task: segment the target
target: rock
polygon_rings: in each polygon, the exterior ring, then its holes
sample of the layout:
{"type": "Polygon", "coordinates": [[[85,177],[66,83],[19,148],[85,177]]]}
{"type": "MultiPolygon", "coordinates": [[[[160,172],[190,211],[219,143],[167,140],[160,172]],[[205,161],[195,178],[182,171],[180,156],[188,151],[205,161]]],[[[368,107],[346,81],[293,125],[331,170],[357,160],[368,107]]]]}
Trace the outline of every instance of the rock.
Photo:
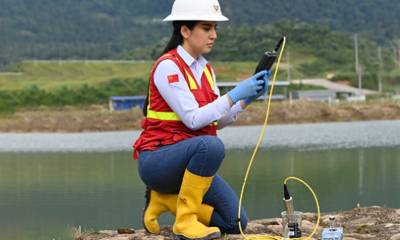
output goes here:
{"type": "Polygon", "coordinates": [[[224,235],[221,239],[238,240],[241,240],[242,239],[242,235],[238,234],[233,234],[235,235],[232,234],[228,236],[230,237],[228,238],[227,236],[225,239],[224,235]]]}
{"type": "Polygon", "coordinates": [[[118,235],[118,231],[110,230],[103,230],[99,231],[99,233],[104,234],[106,234],[110,236],[114,236],[118,235]]]}
{"type": "Polygon", "coordinates": [[[135,232],[135,230],[130,228],[119,228],[121,229],[117,229],[117,233],[120,234],[134,234],[135,232]]]}
{"type": "Polygon", "coordinates": [[[116,236],[108,238],[108,240],[131,240],[133,236],[132,237],[119,235],[120,236],[116,236]]]}
{"type": "Polygon", "coordinates": [[[400,240],[400,233],[396,234],[392,236],[391,236],[390,240],[400,240]]]}
{"type": "Polygon", "coordinates": [[[356,225],[367,225],[371,226],[376,224],[377,221],[378,220],[371,217],[362,217],[358,219],[356,219],[351,221],[351,224],[356,225]]]}
{"type": "Polygon", "coordinates": [[[317,215],[316,213],[312,213],[306,212],[308,213],[303,213],[303,219],[307,220],[311,222],[312,221],[316,221],[317,215]]]}
{"type": "Polygon", "coordinates": [[[280,219],[282,218],[272,218],[268,219],[262,219],[250,221],[253,223],[257,223],[265,225],[281,225],[282,220],[280,219]]]}
{"type": "Polygon", "coordinates": [[[275,235],[281,235],[283,230],[283,229],[282,225],[268,225],[266,229],[267,229],[268,233],[273,233],[275,235]]]}
{"type": "Polygon", "coordinates": [[[311,233],[313,230],[315,226],[316,225],[312,223],[307,220],[303,220],[301,223],[301,228],[303,233],[304,232],[311,233]]]}
{"type": "Polygon", "coordinates": [[[394,212],[396,212],[396,214],[400,216],[400,209],[398,209],[394,212]]]}
{"type": "Polygon", "coordinates": [[[326,215],[322,217],[321,218],[321,224],[325,227],[326,227],[330,226],[330,222],[329,218],[334,215],[336,224],[340,225],[341,222],[343,222],[344,216],[340,214],[329,214],[327,215],[326,215]]]}
{"type": "Polygon", "coordinates": [[[260,223],[259,223],[252,222],[248,223],[247,227],[246,232],[251,233],[255,233],[265,231],[266,227],[262,224],[260,223]]]}
{"type": "Polygon", "coordinates": [[[372,205],[374,206],[370,206],[369,208],[382,209],[382,207],[377,205],[372,205]]]}
{"type": "MultiPolygon", "coordinates": [[[[377,206],[371,207],[361,207],[350,210],[337,213],[321,214],[321,224],[326,227],[329,226],[329,216],[333,214],[336,218],[337,225],[343,227],[345,235],[343,240],[400,240],[400,209],[394,209],[384,208],[377,206]]],[[[77,240],[173,240],[173,234],[170,226],[162,227],[160,235],[147,234],[144,230],[137,230],[132,234],[120,234],[116,231],[112,230],[89,233],[86,232],[82,233],[80,229],[77,229],[74,239],[77,240]]],[[[246,236],[252,236],[256,235],[261,236],[280,236],[282,232],[281,218],[272,218],[268,219],[262,219],[250,221],[246,230],[245,229],[246,236]]],[[[304,237],[311,233],[317,218],[311,213],[305,213],[303,219],[301,228],[304,237]]],[[[224,235],[218,240],[241,240],[244,238],[239,234],[233,235],[224,235]]],[[[322,227],[320,225],[314,239],[321,236],[322,227]]]]}
{"type": "Polygon", "coordinates": [[[358,239],[372,239],[376,240],[377,239],[375,235],[369,234],[361,234],[355,233],[351,233],[349,234],[345,234],[345,236],[352,237],[358,239]]]}

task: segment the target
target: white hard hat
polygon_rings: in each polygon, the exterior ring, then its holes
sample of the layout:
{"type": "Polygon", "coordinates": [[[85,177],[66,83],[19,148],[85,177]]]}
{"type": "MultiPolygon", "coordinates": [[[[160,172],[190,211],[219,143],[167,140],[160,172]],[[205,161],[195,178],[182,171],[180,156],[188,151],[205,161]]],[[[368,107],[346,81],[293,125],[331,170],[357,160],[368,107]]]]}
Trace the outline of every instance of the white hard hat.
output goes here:
{"type": "Polygon", "coordinates": [[[166,17],[163,21],[228,21],[229,19],[222,14],[220,5],[218,0],[175,0],[170,15],[166,17]]]}

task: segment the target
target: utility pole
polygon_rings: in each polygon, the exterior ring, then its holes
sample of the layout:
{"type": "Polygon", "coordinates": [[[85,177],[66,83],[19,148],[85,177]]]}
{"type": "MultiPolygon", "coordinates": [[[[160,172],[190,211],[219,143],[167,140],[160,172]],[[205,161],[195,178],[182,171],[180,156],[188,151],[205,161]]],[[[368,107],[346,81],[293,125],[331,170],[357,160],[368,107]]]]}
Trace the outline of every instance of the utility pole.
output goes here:
{"type": "Polygon", "coordinates": [[[358,48],[358,36],[357,32],[354,36],[355,52],[355,69],[358,79],[358,87],[360,91],[362,88],[362,81],[361,68],[359,63],[358,48]]]}
{"type": "Polygon", "coordinates": [[[398,40],[393,40],[392,45],[394,55],[394,59],[396,66],[396,67],[400,67],[400,59],[399,61],[400,55],[400,40],[396,39],[398,40]]]}
{"type": "Polygon", "coordinates": [[[383,68],[382,51],[382,49],[379,45],[378,50],[378,59],[379,63],[378,80],[378,89],[379,93],[382,93],[382,82],[383,68]]]}
{"type": "Polygon", "coordinates": [[[58,53],[58,65],[61,65],[61,47],[60,43],[57,43],[58,53]]]}
{"type": "Polygon", "coordinates": [[[286,51],[287,67],[287,80],[289,83],[291,79],[290,64],[290,54],[288,50],[286,51]]]}

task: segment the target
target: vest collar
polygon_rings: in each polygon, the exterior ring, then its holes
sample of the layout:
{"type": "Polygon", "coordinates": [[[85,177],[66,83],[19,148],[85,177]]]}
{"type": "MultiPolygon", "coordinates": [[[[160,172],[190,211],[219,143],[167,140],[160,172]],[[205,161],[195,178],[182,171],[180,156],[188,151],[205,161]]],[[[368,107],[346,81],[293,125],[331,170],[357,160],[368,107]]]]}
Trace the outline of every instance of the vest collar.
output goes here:
{"type": "Polygon", "coordinates": [[[180,44],[177,48],[177,52],[184,61],[189,67],[192,67],[192,64],[198,64],[204,68],[208,62],[207,61],[201,54],[197,59],[194,59],[180,44]]]}

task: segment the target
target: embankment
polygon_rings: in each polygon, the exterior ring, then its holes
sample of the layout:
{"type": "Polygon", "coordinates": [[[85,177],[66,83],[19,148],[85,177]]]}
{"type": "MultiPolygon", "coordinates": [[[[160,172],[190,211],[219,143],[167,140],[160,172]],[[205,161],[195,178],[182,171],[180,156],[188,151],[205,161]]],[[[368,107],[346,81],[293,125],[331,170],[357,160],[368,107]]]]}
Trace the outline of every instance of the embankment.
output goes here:
{"type": "MultiPolygon", "coordinates": [[[[40,108],[33,110],[22,110],[10,115],[4,115],[0,116],[0,132],[86,132],[109,131],[134,130],[140,129],[140,122],[142,118],[141,110],[137,109],[127,112],[109,112],[107,106],[90,106],[81,108],[71,107],[66,107],[58,109],[46,108],[40,108]]],[[[277,102],[272,104],[269,123],[274,124],[306,123],[325,122],[352,121],[377,120],[389,120],[400,119],[400,102],[390,101],[385,101],[362,103],[344,103],[333,105],[324,103],[301,101],[291,103],[287,102],[277,102]]],[[[248,107],[240,116],[235,125],[254,125],[263,124],[266,110],[264,103],[257,103],[248,107]]]]}

